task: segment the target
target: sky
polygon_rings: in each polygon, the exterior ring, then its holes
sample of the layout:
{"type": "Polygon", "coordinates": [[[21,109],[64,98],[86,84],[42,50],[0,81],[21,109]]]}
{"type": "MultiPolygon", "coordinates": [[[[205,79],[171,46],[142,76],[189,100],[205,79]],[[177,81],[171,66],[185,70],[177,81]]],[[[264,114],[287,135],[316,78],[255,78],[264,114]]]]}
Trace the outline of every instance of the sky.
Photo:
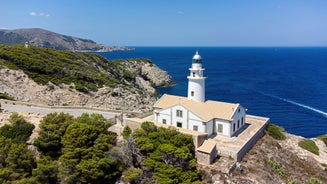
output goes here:
{"type": "Polygon", "coordinates": [[[40,28],[66,35],[79,37],[112,46],[260,46],[327,46],[327,0],[201,0],[96,0],[92,1],[88,0],[2,0],[0,8],[0,29],[35,28],[40,28]]]}

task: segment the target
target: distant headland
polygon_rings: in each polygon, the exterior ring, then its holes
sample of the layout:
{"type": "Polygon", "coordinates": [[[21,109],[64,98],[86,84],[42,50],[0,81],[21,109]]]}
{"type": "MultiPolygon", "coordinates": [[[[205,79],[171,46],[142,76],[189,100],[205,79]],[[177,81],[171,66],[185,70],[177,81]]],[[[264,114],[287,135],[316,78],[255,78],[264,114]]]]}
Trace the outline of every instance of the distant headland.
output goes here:
{"type": "Polygon", "coordinates": [[[60,50],[68,50],[76,52],[107,52],[118,51],[131,50],[135,50],[135,48],[128,48],[124,46],[108,46],[103,44],[99,44],[93,41],[88,39],[84,39],[60,34],[50,31],[38,28],[30,28],[26,29],[15,29],[11,30],[5,29],[0,29],[0,44],[11,45],[19,44],[23,44],[27,43],[28,45],[45,48],[50,48],[60,50]]]}

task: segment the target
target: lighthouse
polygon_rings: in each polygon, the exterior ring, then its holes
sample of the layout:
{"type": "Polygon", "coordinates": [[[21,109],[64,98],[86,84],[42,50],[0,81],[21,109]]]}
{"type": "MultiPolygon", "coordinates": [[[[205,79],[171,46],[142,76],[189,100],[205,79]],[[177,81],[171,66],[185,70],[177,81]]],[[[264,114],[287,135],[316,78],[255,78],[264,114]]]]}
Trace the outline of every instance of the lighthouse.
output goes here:
{"type": "Polygon", "coordinates": [[[189,68],[190,73],[188,77],[188,99],[193,100],[200,102],[204,102],[205,100],[205,81],[206,77],[203,76],[203,71],[206,69],[202,68],[202,58],[198,53],[198,51],[196,51],[196,52],[192,59],[192,64],[191,68],[189,68]]]}

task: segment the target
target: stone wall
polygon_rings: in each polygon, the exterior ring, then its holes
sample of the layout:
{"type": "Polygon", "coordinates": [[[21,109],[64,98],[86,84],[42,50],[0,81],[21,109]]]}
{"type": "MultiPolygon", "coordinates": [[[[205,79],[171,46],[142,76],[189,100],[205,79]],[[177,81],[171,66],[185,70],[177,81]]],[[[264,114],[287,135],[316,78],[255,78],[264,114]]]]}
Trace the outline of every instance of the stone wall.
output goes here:
{"type": "Polygon", "coordinates": [[[268,125],[268,120],[256,133],[256,134],[252,136],[252,137],[242,148],[238,153],[236,153],[235,157],[237,161],[241,161],[244,156],[254,145],[265,133],[266,126],[268,125]]]}

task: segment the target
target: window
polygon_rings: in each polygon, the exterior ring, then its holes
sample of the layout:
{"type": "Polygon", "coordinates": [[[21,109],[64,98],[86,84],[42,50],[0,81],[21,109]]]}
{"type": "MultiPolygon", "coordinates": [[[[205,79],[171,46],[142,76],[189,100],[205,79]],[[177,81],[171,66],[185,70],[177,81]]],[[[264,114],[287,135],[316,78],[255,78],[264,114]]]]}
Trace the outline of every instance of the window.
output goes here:
{"type": "Polygon", "coordinates": [[[193,129],[194,131],[198,131],[198,126],[197,125],[193,125],[193,129]]]}
{"type": "Polygon", "coordinates": [[[162,123],[165,124],[166,124],[166,119],[162,119],[162,123]]]}
{"type": "Polygon", "coordinates": [[[235,132],[235,125],[237,124],[233,124],[233,132],[235,132]]]}
{"type": "Polygon", "coordinates": [[[195,77],[195,72],[191,73],[193,74],[193,77],[195,77]]]}
{"type": "Polygon", "coordinates": [[[194,96],[194,91],[191,91],[191,96],[194,96]]]}
{"type": "Polygon", "coordinates": [[[237,127],[238,129],[240,125],[240,121],[238,120],[237,127]]]}
{"type": "Polygon", "coordinates": [[[238,113],[240,113],[240,107],[238,110],[238,113]]]}
{"type": "Polygon", "coordinates": [[[218,124],[218,133],[222,133],[223,131],[223,125],[222,124],[218,124]]]}
{"type": "Polygon", "coordinates": [[[176,110],[176,116],[178,117],[182,117],[183,116],[182,113],[184,111],[180,110],[176,110]]]}
{"type": "Polygon", "coordinates": [[[242,126],[244,123],[244,118],[242,117],[241,122],[242,126]]]}
{"type": "Polygon", "coordinates": [[[182,122],[177,122],[177,127],[183,128],[182,127],[182,122]]]}

